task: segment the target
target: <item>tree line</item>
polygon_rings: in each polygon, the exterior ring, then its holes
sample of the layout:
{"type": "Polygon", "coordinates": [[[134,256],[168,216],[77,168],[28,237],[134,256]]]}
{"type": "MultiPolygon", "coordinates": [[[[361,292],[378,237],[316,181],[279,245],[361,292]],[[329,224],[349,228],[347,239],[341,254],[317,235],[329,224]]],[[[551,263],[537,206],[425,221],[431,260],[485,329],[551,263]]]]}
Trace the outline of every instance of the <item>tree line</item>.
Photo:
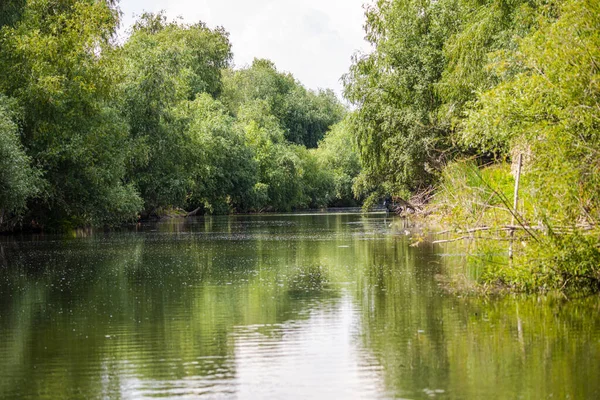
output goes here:
{"type": "Polygon", "coordinates": [[[331,90],[308,90],[290,74],[278,71],[271,61],[258,59],[245,68],[232,69],[231,43],[224,28],[210,28],[201,22],[192,24],[168,20],[163,13],[140,15],[122,44],[115,38],[121,15],[115,0],[7,0],[0,5],[0,181],[0,231],[20,228],[61,229],[83,226],[112,225],[160,214],[172,209],[199,210],[205,214],[270,210],[281,211],[331,205],[356,205],[351,188],[361,166],[346,120],[348,111],[331,90]]]}
{"type": "Polygon", "coordinates": [[[432,209],[460,232],[494,232],[478,254],[484,261],[482,279],[521,288],[600,286],[600,134],[600,3],[594,0],[377,0],[366,6],[365,33],[373,51],[355,55],[350,71],[343,76],[345,97],[355,106],[348,111],[330,90],[310,91],[269,61],[258,59],[245,68],[233,69],[231,46],[225,29],[167,20],[163,14],[142,14],[122,44],[115,39],[120,15],[116,0],[6,0],[0,8],[0,230],[113,225],[179,208],[207,213],[290,210],[331,205],[372,205],[391,195],[407,199],[416,193],[433,191],[432,209]],[[520,240],[508,269],[497,258],[504,239],[512,242],[514,234],[520,240]],[[516,209],[513,204],[516,159],[524,160],[516,209]]]}
{"type": "Polygon", "coordinates": [[[357,106],[348,123],[359,146],[363,169],[355,182],[355,190],[368,196],[366,204],[372,204],[388,193],[408,199],[414,193],[433,189],[432,209],[459,232],[474,232],[473,228],[486,227],[477,249],[480,279],[522,289],[582,287],[600,289],[600,105],[600,1],[588,0],[376,0],[366,10],[366,36],[374,50],[370,54],[357,55],[350,70],[345,76],[345,96],[357,106]],[[523,160],[517,207],[513,207],[516,161],[523,160]],[[515,260],[507,267],[505,245],[516,233],[515,260]]]}

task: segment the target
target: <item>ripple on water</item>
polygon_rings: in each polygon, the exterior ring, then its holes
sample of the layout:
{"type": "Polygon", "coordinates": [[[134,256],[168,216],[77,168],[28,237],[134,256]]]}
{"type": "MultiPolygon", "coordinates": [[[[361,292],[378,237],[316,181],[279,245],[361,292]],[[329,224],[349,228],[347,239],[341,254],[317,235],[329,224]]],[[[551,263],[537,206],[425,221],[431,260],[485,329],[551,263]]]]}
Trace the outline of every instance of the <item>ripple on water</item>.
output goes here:
{"type": "Polygon", "coordinates": [[[435,275],[444,275],[447,267],[461,258],[429,246],[410,247],[406,237],[389,234],[389,220],[382,215],[340,214],[214,217],[143,225],[135,230],[68,238],[57,236],[0,239],[0,398],[206,398],[267,399],[488,398],[600,398],[600,298],[566,300],[547,297],[488,299],[451,297],[440,291],[435,275]]]}

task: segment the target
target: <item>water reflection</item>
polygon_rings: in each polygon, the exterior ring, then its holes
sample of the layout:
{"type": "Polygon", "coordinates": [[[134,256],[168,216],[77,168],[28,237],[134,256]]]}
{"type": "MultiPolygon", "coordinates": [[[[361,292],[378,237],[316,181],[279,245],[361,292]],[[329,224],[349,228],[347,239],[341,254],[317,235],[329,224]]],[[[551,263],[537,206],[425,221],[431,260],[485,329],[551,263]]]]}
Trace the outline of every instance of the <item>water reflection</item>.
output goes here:
{"type": "Polygon", "coordinates": [[[0,238],[0,398],[133,398],[138,397],[281,398],[477,398],[598,397],[600,385],[595,378],[600,375],[600,303],[596,297],[569,301],[551,298],[507,298],[500,300],[465,299],[443,294],[434,276],[448,271],[447,258],[440,258],[432,246],[410,247],[406,236],[392,232],[383,216],[341,215],[293,215],[210,218],[142,225],[122,232],[96,233],[75,237],[0,238]]]}

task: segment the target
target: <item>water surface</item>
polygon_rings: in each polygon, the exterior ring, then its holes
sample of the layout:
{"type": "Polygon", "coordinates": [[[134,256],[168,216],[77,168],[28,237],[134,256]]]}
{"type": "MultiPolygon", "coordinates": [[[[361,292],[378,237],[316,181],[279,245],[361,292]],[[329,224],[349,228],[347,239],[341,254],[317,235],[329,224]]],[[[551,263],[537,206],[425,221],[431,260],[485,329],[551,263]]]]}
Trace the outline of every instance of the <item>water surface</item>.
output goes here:
{"type": "Polygon", "coordinates": [[[382,214],[301,214],[202,218],[146,224],[118,232],[55,236],[0,237],[0,398],[73,399],[118,398],[351,399],[467,399],[600,398],[600,302],[597,296],[574,299],[532,296],[495,299],[467,298],[443,293],[435,276],[447,274],[454,257],[429,244],[412,247],[403,229],[396,231],[382,214]]]}

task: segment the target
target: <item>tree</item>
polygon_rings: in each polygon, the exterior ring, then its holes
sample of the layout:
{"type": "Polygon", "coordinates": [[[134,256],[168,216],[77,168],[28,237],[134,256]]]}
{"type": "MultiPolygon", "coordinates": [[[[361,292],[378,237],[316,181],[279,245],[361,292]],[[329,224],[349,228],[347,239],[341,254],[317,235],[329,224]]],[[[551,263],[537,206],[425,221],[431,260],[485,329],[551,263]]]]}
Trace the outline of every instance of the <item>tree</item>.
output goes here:
{"type": "Polygon", "coordinates": [[[39,172],[31,166],[31,159],[26,154],[20,143],[18,127],[15,121],[14,103],[4,96],[0,95],[0,231],[11,228],[18,221],[18,217],[24,212],[28,200],[40,193],[42,183],[39,172]]]}
{"type": "Polygon", "coordinates": [[[455,22],[454,34],[445,41],[443,49],[446,64],[440,80],[436,85],[436,89],[444,103],[440,109],[440,118],[445,118],[449,124],[457,125],[465,115],[464,111],[473,105],[478,92],[490,89],[506,78],[507,73],[513,73],[518,64],[512,63],[511,70],[498,74],[499,71],[488,68],[489,63],[503,59],[507,62],[505,56],[517,48],[519,39],[528,34],[537,24],[536,15],[547,1],[515,0],[510,1],[500,0],[461,0],[458,4],[460,11],[459,17],[455,22]]]}
{"type": "Polygon", "coordinates": [[[221,103],[205,93],[200,95],[193,101],[186,101],[179,104],[174,114],[180,119],[184,134],[189,140],[189,154],[191,173],[193,184],[187,202],[190,208],[203,207],[209,212],[224,213],[230,212],[230,208],[244,210],[246,206],[246,197],[251,196],[251,192],[256,182],[256,166],[251,150],[246,146],[243,133],[221,103]]]}
{"type": "Polygon", "coordinates": [[[291,149],[291,145],[286,142],[282,131],[277,120],[272,114],[268,102],[257,100],[245,104],[240,108],[238,122],[245,135],[246,144],[252,151],[254,160],[257,166],[257,182],[254,187],[250,203],[252,208],[259,211],[268,208],[277,210],[288,211],[298,205],[301,194],[301,186],[297,176],[297,165],[299,161],[296,155],[291,149]]]}
{"type": "Polygon", "coordinates": [[[355,133],[364,167],[362,183],[356,190],[366,192],[375,189],[370,199],[370,203],[386,192],[405,196],[409,193],[432,184],[446,158],[445,152],[450,148],[449,127],[437,115],[441,104],[435,85],[441,78],[445,66],[444,47],[445,40],[456,31],[460,8],[457,0],[432,1],[424,0],[394,1],[379,0],[367,10],[366,37],[375,49],[371,54],[356,56],[349,72],[344,78],[346,97],[358,107],[350,119],[351,128],[355,133]]]}
{"type": "MultiPolygon", "coordinates": [[[[464,225],[504,226],[514,219],[520,225],[529,227],[514,245],[514,257],[510,263],[492,262],[479,269],[482,281],[523,290],[600,290],[600,252],[598,228],[600,217],[600,111],[598,107],[600,100],[600,3],[588,0],[567,0],[563,1],[533,2],[534,9],[524,4],[519,11],[530,16],[528,32],[521,37],[512,39],[513,44],[490,54],[489,74],[499,81],[490,87],[483,85],[473,101],[469,103],[463,118],[458,125],[457,138],[475,154],[492,154],[500,159],[522,155],[523,165],[519,189],[519,201],[517,214],[507,199],[512,196],[514,182],[509,165],[500,163],[481,169],[461,163],[446,168],[447,186],[437,193],[438,202],[452,206],[451,215],[464,225]]],[[[502,241],[481,239],[476,252],[497,258],[502,241]]],[[[512,22],[512,31],[519,31],[518,23],[512,22]]]]}
{"type": "Polygon", "coordinates": [[[125,164],[129,149],[127,127],[114,108],[115,88],[119,75],[105,55],[111,51],[111,40],[118,22],[118,11],[106,1],[60,1],[36,0],[28,2],[18,22],[2,27],[0,38],[0,69],[4,72],[0,78],[0,91],[16,99],[23,113],[20,125],[24,148],[34,164],[42,171],[47,182],[46,196],[33,201],[30,208],[33,217],[39,225],[49,223],[66,226],[113,223],[135,218],[140,206],[140,200],[134,188],[123,183],[125,164]]]}
{"type": "Polygon", "coordinates": [[[227,67],[231,58],[230,45],[226,33],[220,28],[212,30],[201,23],[191,25],[175,22],[168,22],[163,14],[144,14],[134,26],[131,36],[121,51],[122,62],[126,77],[122,85],[123,99],[122,106],[130,126],[130,133],[135,142],[136,154],[131,163],[128,179],[138,187],[144,201],[144,208],[147,214],[153,213],[156,209],[169,206],[184,206],[189,192],[194,184],[191,160],[187,150],[189,138],[178,126],[173,112],[180,103],[194,100],[199,93],[207,93],[215,97],[221,90],[221,69],[227,67]]]}
{"type": "MultiPolygon", "coordinates": [[[[540,27],[521,40],[517,50],[507,56],[519,64],[521,72],[513,75],[495,87],[480,94],[478,105],[469,112],[462,134],[462,140],[477,149],[504,154],[517,151],[526,153],[528,166],[524,177],[527,190],[533,194],[535,215],[530,216],[536,220],[548,219],[560,224],[570,224],[580,220],[595,224],[600,216],[600,158],[599,113],[600,90],[597,84],[600,74],[600,6],[596,1],[570,0],[564,3],[557,18],[545,18],[540,27]]],[[[500,75],[507,62],[494,65],[500,75]]]]}
{"type": "Polygon", "coordinates": [[[212,213],[269,209],[284,210],[327,205],[333,195],[333,172],[323,168],[320,151],[307,150],[305,146],[316,147],[331,125],[340,120],[346,111],[332,91],[308,91],[289,74],[280,73],[270,61],[256,60],[252,67],[237,71],[228,70],[232,55],[228,35],[222,28],[210,29],[203,23],[168,22],[164,13],[141,15],[122,46],[114,39],[120,13],[114,0],[10,0],[0,5],[0,128],[0,167],[0,226],[9,218],[11,225],[26,217],[34,227],[62,229],[83,226],[114,225],[178,207],[198,207],[212,213]]]}
{"type": "Polygon", "coordinates": [[[244,103],[261,100],[268,104],[270,111],[277,119],[286,139],[291,142],[304,145],[310,148],[314,148],[330,127],[341,120],[346,111],[333,92],[329,90],[322,90],[315,92],[306,89],[289,74],[278,72],[271,60],[255,59],[251,67],[235,71],[227,71],[224,77],[224,90],[222,96],[222,100],[234,115],[238,114],[240,108],[244,103]]]}
{"type": "Polygon", "coordinates": [[[354,206],[357,204],[353,194],[353,187],[357,177],[361,171],[361,167],[355,139],[350,129],[348,121],[346,120],[334,125],[331,129],[319,143],[317,154],[321,170],[333,172],[333,183],[334,187],[333,200],[334,204],[340,206],[354,206]]]}
{"type": "Polygon", "coordinates": [[[5,24],[10,26],[17,22],[20,19],[26,4],[26,0],[4,0],[0,5],[0,27],[1,29],[5,24]]]}

